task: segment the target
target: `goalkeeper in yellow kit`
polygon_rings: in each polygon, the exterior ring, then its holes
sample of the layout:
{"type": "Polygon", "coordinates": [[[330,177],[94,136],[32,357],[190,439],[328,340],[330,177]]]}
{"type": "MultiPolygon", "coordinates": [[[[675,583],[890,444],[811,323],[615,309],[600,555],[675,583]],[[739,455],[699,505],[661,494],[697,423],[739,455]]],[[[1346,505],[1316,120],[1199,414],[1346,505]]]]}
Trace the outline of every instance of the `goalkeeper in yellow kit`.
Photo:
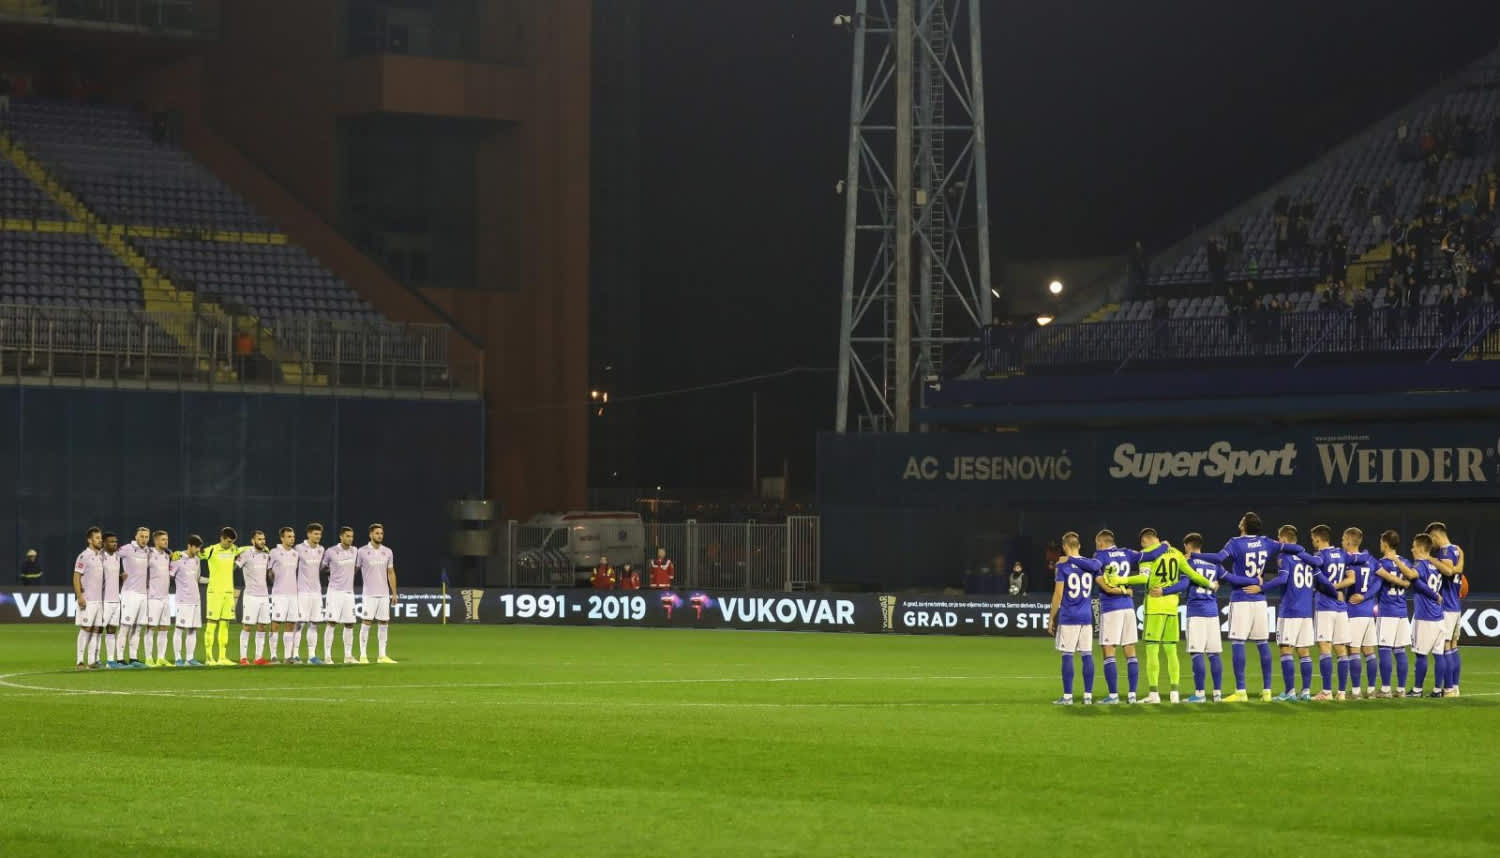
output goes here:
{"type": "Polygon", "coordinates": [[[207,591],[205,656],[209,665],[225,666],[235,664],[228,657],[228,644],[230,637],[230,624],[234,618],[236,604],[241,588],[237,586],[235,559],[246,548],[235,545],[237,534],[233,527],[221,528],[220,541],[203,552],[201,561],[206,572],[207,591]],[[218,645],[217,655],[215,649],[216,641],[218,645]]]}
{"type": "Polygon", "coordinates": [[[1166,654],[1171,703],[1179,703],[1180,657],[1177,651],[1180,629],[1178,615],[1179,594],[1187,590],[1190,583],[1216,590],[1218,585],[1193,569],[1181,553],[1167,543],[1161,542],[1154,528],[1145,528],[1140,533],[1141,556],[1139,566],[1141,573],[1127,577],[1106,576],[1106,583],[1115,586],[1145,585],[1148,589],[1145,603],[1146,627],[1144,636],[1146,668],[1149,693],[1144,702],[1154,704],[1161,703],[1158,687],[1160,672],[1159,658],[1164,647],[1171,647],[1166,654]]]}

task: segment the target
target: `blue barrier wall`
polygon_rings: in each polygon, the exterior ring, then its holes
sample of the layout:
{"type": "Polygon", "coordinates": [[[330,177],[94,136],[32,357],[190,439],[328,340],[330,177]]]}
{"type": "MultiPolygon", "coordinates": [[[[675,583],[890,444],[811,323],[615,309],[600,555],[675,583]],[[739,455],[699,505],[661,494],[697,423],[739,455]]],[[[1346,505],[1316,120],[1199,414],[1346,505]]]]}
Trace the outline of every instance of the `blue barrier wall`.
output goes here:
{"type": "Polygon", "coordinates": [[[233,525],[247,543],[251,529],[297,528],[314,519],[331,528],[348,523],[362,545],[369,522],[385,523],[403,583],[436,583],[447,543],[446,501],[480,492],[482,405],[478,402],[383,400],[197,392],[151,392],[17,387],[0,390],[0,574],[11,578],[25,548],[39,549],[49,584],[71,582],[71,562],[81,548],[85,528],[95,523],[128,539],[138,524],[170,531],[174,548],[192,531],[211,541],[223,524],[233,525]]]}
{"type": "Polygon", "coordinates": [[[1432,520],[1447,521],[1452,538],[1468,551],[1471,586],[1478,591],[1500,591],[1491,559],[1500,547],[1493,525],[1500,511],[1500,425],[1480,421],[1436,420],[1422,422],[1228,426],[1048,432],[822,436],[819,443],[818,507],[822,518],[823,579],[892,589],[953,587],[999,552],[1028,564],[1032,590],[1044,589],[1043,548],[1067,530],[1077,530],[1091,547],[1094,532],[1107,526],[1132,547],[1141,528],[1151,526],[1173,541],[1196,529],[1215,550],[1232,535],[1243,511],[1258,510],[1269,527],[1292,522],[1306,535],[1314,524],[1361,527],[1371,548],[1384,528],[1397,529],[1406,547],[1412,534],[1432,520]]]}

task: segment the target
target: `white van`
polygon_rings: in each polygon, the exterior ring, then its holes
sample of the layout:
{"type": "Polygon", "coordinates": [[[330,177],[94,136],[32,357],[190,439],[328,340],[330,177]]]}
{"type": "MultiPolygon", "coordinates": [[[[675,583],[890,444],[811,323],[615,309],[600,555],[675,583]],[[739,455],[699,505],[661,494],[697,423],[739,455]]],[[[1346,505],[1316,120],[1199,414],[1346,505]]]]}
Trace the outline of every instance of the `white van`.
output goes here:
{"type": "Polygon", "coordinates": [[[644,525],[638,512],[591,512],[575,511],[561,514],[538,515],[524,523],[534,536],[527,540],[531,547],[517,548],[517,565],[528,568],[547,570],[550,583],[556,586],[573,586],[587,583],[588,576],[603,554],[617,571],[628,561],[644,575],[645,551],[644,525]]]}

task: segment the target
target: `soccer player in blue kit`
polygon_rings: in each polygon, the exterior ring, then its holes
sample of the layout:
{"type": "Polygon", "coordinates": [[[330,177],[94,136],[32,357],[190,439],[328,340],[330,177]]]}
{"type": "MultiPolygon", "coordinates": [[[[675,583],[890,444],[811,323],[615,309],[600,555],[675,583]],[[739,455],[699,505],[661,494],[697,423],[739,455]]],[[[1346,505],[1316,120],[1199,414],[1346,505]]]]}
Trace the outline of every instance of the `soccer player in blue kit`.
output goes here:
{"type": "Polygon", "coordinates": [[[1398,556],[1400,537],[1395,530],[1386,530],[1381,535],[1381,557],[1374,572],[1384,583],[1379,599],[1379,618],[1377,627],[1381,689],[1378,696],[1385,698],[1392,697],[1392,676],[1393,660],[1396,677],[1395,697],[1406,697],[1408,676],[1408,649],[1412,644],[1412,627],[1409,617],[1408,596],[1409,580],[1401,573],[1397,560],[1409,566],[1409,562],[1398,556]]]}
{"type": "MultiPolygon", "coordinates": [[[[1100,589],[1099,604],[1100,641],[1103,651],[1105,676],[1109,694],[1104,703],[1118,703],[1118,681],[1117,648],[1123,648],[1128,668],[1128,703],[1136,703],[1140,671],[1135,646],[1138,640],[1137,618],[1131,589],[1126,586],[1109,586],[1102,580],[1095,580],[1100,589]]],[[[1101,563],[1101,568],[1119,578],[1127,578],[1134,575],[1140,563],[1140,552],[1116,545],[1116,538],[1111,530],[1105,529],[1096,534],[1094,559],[1101,563]]]]}
{"type": "Polygon", "coordinates": [[[1448,641],[1447,627],[1441,590],[1448,585],[1440,571],[1430,560],[1434,542],[1425,532],[1414,537],[1412,548],[1413,561],[1409,566],[1399,557],[1393,558],[1398,568],[1411,583],[1411,588],[1416,594],[1413,627],[1415,666],[1414,696],[1421,696],[1427,670],[1427,659],[1430,654],[1435,662],[1433,697],[1444,697],[1448,672],[1445,654],[1448,641]]]}
{"type": "Polygon", "coordinates": [[[1061,654],[1063,696],[1054,702],[1058,705],[1073,705],[1074,655],[1078,655],[1082,662],[1085,705],[1091,704],[1094,669],[1092,657],[1093,619],[1091,601],[1096,576],[1102,565],[1096,560],[1079,556],[1080,541],[1077,532],[1067,532],[1062,539],[1063,556],[1055,566],[1055,587],[1050,610],[1048,627],[1054,634],[1056,648],[1061,654]]]}
{"type": "Polygon", "coordinates": [[[1344,536],[1346,552],[1352,550],[1350,569],[1354,577],[1354,582],[1348,592],[1346,602],[1349,630],[1349,659],[1352,696],[1357,699],[1362,696],[1360,665],[1363,660],[1369,696],[1373,698],[1376,694],[1378,633],[1376,621],[1376,611],[1384,581],[1374,572],[1379,560],[1361,550],[1363,534],[1360,529],[1351,527],[1346,530],[1344,536]]]}
{"type": "Polygon", "coordinates": [[[1229,540],[1220,552],[1194,554],[1191,559],[1200,559],[1226,565],[1228,571],[1219,579],[1233,585],[1229,608],[1229,636],[1233,652],[1236,692],[1225,698],[1225,702],[1245,702],[1248,698],[1246,692],[1246,663],[1245,644],[1247,640],[1255,641],[1259,649],[1263,681],[1261,699],[1271,701],[1273,684],[1269,635],[1269,616],[1267,602],[1261,589],[1268,564],[1283,552],[1294,554],[1301,552],[1301,546],[1276,542],[1262,535],[1263,523],[1257,513],[1247,512],[1239,522],[1240,535],[1229,540]]]}
{"type": "Polygon", "coordinates": [[[1461,548],[1449,541],[1446,525],[1441,522],[1431,522],[1425,531],[1431,540],[1433,548],[1431,563],[1444,577],[1442,592],[1443,598],[1444,621],[1448,624],[1448,640],[1445,651],[1448,684],[1445,688],[1445,696],[1459,697],[1459,676],[1461,665],[1458,644],[1461,628],[1462,605],[1461,595],[1465,558],[1461,548]]]}
{"type": "MultiPolygon", "coordinates": [[[[1311,699],[1312,669],[1310,649],[1314,641],[1314,617],[1313,604],[1315,591],[1324,589],[1331,594],[1337,594],[1316,572],[1313,558],[1304,552],[1293,554],[1282,552],[1278,561],[1279,574],[1264,585],[1263,592],[1280,589],[1283,594],[1278,610],[1278,643],[1280,647],[1284,692],[1272,699],[1282,702],[1306,701],[1311,699]],[[1299,698],[1294,686],[1294,656],[1300,660],[1302,692],[1299,698]]],[[[1293,545],[1298,535],[1297,529],[1289,524],[1279,528],[1278,537],[1282,544],[1293,545]]]]}

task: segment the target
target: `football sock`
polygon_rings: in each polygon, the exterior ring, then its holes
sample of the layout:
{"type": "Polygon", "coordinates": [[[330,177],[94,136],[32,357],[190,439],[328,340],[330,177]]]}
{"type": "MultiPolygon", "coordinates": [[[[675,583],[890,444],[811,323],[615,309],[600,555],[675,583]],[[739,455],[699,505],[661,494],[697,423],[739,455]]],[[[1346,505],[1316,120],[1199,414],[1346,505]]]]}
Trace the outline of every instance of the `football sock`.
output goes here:
{"type": "Polygon", "coordinates": [[[1106,656],[1103,661],[1104,673],[1108,689],[1108,693],[1112,696],[1118,696],[1118,668],[1115,656],[1106,656]]]}
{"type": "Polygon", "coordinates": [[[105,632],[105,643],[108,660],[115,661],[119,661],[118,648],[118,638],[117,633],[105,632]]]}
{"type": "Polygon", "coordinates": [[[1295,672],[1295,660],[1291,654],[1284,654],[1281,658],[1281,666],[1285,691],[1289,694],[1294,692],[1295,672]]]}
{"type": "MultiPolygon", "coordinates": [[[[1081,655],[1083,690],[1086,697],[1091,697],[1095,673],[1095,667],[1092,654],[1087,652],[1081,655]]],[[[379,630],[380,656],[386,658],[386,641],[388,625],[381,623],[379,630]]]]}
{"type": "Polygon", "coordinates": [[[1257,643],[1259,652],[1261,668],[1261,673],[1263,681],[1263,689],[1271,689],[1273,685],[1272,651],[1270,645],[1267,641],[1261,641],[1257,643]]]}
{"type": "Polygon", "coordinates": [[[250,655],[249,645],[251,632],[248,628],[242,626],[239,641],[239,654],[242,659],[248,659],[250,655]]]}
{"type": "Polygon", "coordinates": [[[174,630],[173,635],[173,649],[176,659],[186,661],[188,657],[184,653],[184,630],[180,628],[174,630]]]}
{"type": "Polygon", "coordinates": [[[1209,657],[1210,670],[1213,686],[1216,693],[1222,689],[1223,667],[1221,654],[1217,653],[1212,653],[1209,657]]]}
{"type": "Polygon", "coordinates": [[[355,632],[353,626],[345,626],[343,635],[344,653],[346,659],[352,658],[354,636],[355,632]]]}
{"type": "Polygon", "coordinates": [[[370,625],[361,623],[359,626],[359,657],[366,660],[368,651],[368,641],[370,630],[370,625]]]}
{"type": "Polygon", "coordinates": [[[1246,687],[1246,661],[1245,642],[1235,640],[1232,644],[1232,661],[1237,691],[1244,691],[1246,687]]]}
{"type": "Polygon", "coordinates": [[[1176,644],[1162,644],[1162,653],[1165,658],[1168,677],[1171,688],[1174,692],[1178,690],[1180,683],[1180,658],[1176,644]]]}
{"type": "Polygon", "coordinates": [[[209,621],[205,628],[206,633],[205,640],[206,653],[209,660],[212,660],[213,652],[217,637],[217,621],[209,621]]]}
{"type": "Polygon", "coordinates": [[[1448,652],[1447,656],[1449,663],[1449,688],[1457,688],[1459,684],[1459,675],[1461,671],[1461,661],[1460,650],[1456,647],[1448,652]]]}
{"type": "Polygon", "coordinates": [[[1061,673],[1064,697],[1069,697],[1073,694],[1074,674],[1073,653],[1063,653],[1061,657],[1061,673]]]}
{"type": "Polygon", "coordinates": [[[1145,666],[1148,688],[1151,693],[1157,693],[1159,684],[1161,647],[1160,643],[1147,642],[1145,646],[1146,652],[1146,662],[1145,666]]]}
{"type": "Polygon", "coordinates": [[[101,634],[90,632],[88,647],[89,652],[87,660],[87,664],[94,664],[99,661],[101,637],[101,634]]]}
{"type": "MultiPolygon", "coordinates": [[[[1082,657],[1086,693],[1091,693],[1094,667],[1091,653],[1085,653],[1082,657]]],[[[379,623],[377,633],[379,657],[383,658],[387,657],[387,648],[389,627],[388,623],[379,623]]]]}
{"type": "Polygon", "coordinates": [[[1299,657],[1301,687],[1303,691],[1310,692],[1312,687],[1313,672],[1311,655],[1299,657]]]}
{"type": "Polygon", "coordinates": [[[1195,692],[1200,695],[1204,693],[1205,688],[1206,672],[1205,657],[1203,653],[1193,653],[1191,657],[1192,663],[1192,669],[1195,692]]]}
{"type": "Polygon", "coordinates": [[[267,640],[267,633],[263,631],[257,630],[255,634],[254,644],[255,650],[254,649],[255,660],[259,660],[263,657],[263,653],[267,640]]]}
{"type": "Polygon", "coordinates": [[[1337,661],[1338,689],[1341,692],[1346,691],[1349,684],[1349,660],[1347,656],[1340,656],[1337,661]]]}
{"type": "Polygon", "coordinates": [[[1321,654],[1319,660],[1319,667],[1323,691],[1332,691],[1333,671],[1333,658],[1331,654],[1321,654]]]}
{"type": "Polygon", "coordinates": [[[291,659],[296,657],[298,648],[296,643],[297,633],[293,631],[285,631],[282,635],[282,645],[283,657],[287,659],[291,659]]]}
{"type": "Polygon", "coordinates": [[[1397,679],[1397,686],[1403,689],[1407,688],[1407,683],[1409,671],[1409,655],[1408,650],[1404,647],[1394,650],[1394,657],[1397,679]]]}
{"type": "Polygon", "coordinates": [[[307,629],[306,635],[307,643],[307,650],[309,659],[316,657],[318,644],[318,633],[316,625],[309,623],[307,629]]]}
{"type": "Polygon", "coordinates": [[[89,631],[85,628],[78,630],[76,646],[77,658],[77,663],[85,663],[85,657],[89,642],[89,631]]]}
{"type": "Polygon", "coordinates": [[[195,658],[197,643],[197,637],[198,633],[197,629],[188,629],[186,635],[186,640],[185,644],[186,648],[184,655],[183,653],[184,660],[191,660],[195,658]]]}
{"type": "MultiPolygon", "coordinates": [[[[230,639],[230,620],[219,620],[219,627],[218,641],[219,647],[219,657],[224,660],[228,660],[228,647],[230,639]]],[[[245,651],[242,643],[242,655],[245,651]]]]}
{"type": "Polygon", "coordinates": [[[1414,684],[1413,687],[1416,692],[1420,693],[1424,685],[1427,672],[1427,655],[1418,653],[1415,657],[1414,684]]]}
{"type": "Polygon", "coordinates": [[[1127,656],[1127,672],[1128,692],[1133,695],[1137,692],[1139,684],[1140,674],[1140,669],[1138,660],[1136,656],[1127,656]]]}
{"type": "Polygon", "coordinates": [[[1378,652],[1379,674],[1380,684],[1382,689],[1389,689],[1391,685],[1392,670],[1393,666],[1392,649],[1389,647],[1380,647],[1378,652]]]}
{"type": "Polygon", "coordinates": [[[1364,656],[1366,677],[1366,684],[1368,688],[1373,690],[1375,688],[1378,674],[1377,657],[1375,654],[1369,654],[1364,656]]]}

